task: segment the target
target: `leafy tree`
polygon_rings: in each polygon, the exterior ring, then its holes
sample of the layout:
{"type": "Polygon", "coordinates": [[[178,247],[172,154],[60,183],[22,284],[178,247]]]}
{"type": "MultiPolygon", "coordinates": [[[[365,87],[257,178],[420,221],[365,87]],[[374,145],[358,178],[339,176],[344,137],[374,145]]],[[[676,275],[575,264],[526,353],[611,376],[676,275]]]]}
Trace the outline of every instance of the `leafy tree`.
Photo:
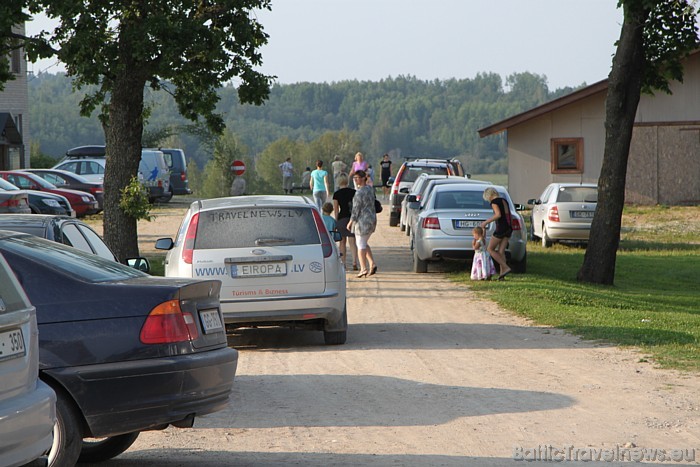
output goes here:
{"type": "Polygon", "coordinates": [[[579,281],[610,285],[614,283],[616,256],[619,245],[627,166],[634,121],[641,92],[651,93],[654,89],[670,92],[669,80],[683,81],[683,68],[681,62],[691,51],[698,47],[696,13],[693,5],[687,0],[619,0],[624,10],[624,19],[610,75],[606,105],[606,133],[604,157],[598,184],[599,195],[596,213],[592,223],[590,239],[583,263],[577,275],[579,281]]]}
{"type": "MultiPolygon", "coordinates": [[[[200,120],[213,132],[222,133],[225,121],[217,112],[218,90],[222,84],[238,77],[237,97],[244,103],[261,104],[268,96],[272,78],[254,70],[263,60],[258,49],[267,42],[267,36],[253,14],[253,9],[270,8],[270,0],[220,0],[215,3],[197,0],[165,0],[158,2],[136,2],[129,0],[102,1],[48,0],[8,0],[1,7],[16,17],[23,9],[33,14],[43,11],[48,17],[58,20],[57,29],[23,40],[30,59],[54,55],[64,63],[75,87],[95,86],[81,100],[81,113],[86,116],[98,109],[107,147],[106,154],[104,229],[106,241],[120,260],[138,254],[136,220],[119,208],[119,195],[137,173],[147,107],[143,104],[146,85],[155,90],[165,90],[173,96],[180,114],[192,121],[200,120]]],[[[7,43],[6,34],[0,42],[7,43]]]]}
{"type": "Polygon", "coordinates": [[[227,131],[219,137],[215,144],[212,158],[205,167],[203,178],[203,184],[201,196],[209,198],[229,196],[230,187],[233,180],[233,175],[231,172],[231,165],[234,160],[242,160],[249,150],[241,143],[237,137],[227,131]]]}
{"type": "Polygon", "coordinates": [[[305,155],[306,149],[306,144],[286,138],[282,138],[271,143],[256,159],[256,171],[267,183],[275,188],[273,192],[281,193],[282,177],[279,165],[289,157],[291,158],[295,176],[297,179],[307,164],[305,155]]]}

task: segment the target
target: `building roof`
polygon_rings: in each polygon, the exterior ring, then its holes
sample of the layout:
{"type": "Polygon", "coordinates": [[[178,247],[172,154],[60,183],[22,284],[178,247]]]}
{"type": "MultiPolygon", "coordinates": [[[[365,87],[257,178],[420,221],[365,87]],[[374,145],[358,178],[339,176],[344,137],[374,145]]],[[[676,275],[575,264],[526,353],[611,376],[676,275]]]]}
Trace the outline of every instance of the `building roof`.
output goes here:
{"type": "Polygon", "coordinates": [[[608,84],[608,79],[606,79],[580,89],[564,96],[548,102],[539,106],[478,130],[480,137],[484,137],[504,131],[509,128],[535,118],[589,97],[600,93],[607,92],[608,84]]]}

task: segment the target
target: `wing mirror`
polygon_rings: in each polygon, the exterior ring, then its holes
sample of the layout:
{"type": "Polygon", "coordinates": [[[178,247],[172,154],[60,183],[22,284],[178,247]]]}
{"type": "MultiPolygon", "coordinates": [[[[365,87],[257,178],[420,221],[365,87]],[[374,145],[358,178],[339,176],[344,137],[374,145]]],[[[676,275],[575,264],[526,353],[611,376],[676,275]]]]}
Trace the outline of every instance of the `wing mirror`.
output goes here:
{"type": "Polygon", "coordinates": [[[142,257],[137,257],[135,258],[127,258],[126,263],[129,266],[145,273],[150,273],[150,263],[146,258],[142,257]]]}
{"type": "Polygon", "coordinates": [[[155,248],[161,250],[169,250],[173,248],[174,244],[173,240],[170,238],[161,238],[157,240],[155,244],[155,248]]]}

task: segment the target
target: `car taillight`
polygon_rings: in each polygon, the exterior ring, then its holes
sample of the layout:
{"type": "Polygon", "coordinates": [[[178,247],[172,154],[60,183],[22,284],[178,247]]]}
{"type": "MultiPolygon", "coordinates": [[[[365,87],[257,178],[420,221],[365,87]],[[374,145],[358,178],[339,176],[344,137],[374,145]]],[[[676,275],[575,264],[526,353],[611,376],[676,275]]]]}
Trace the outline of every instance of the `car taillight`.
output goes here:
{"type": "Polygon", "coordinates": [[[197,339],[199,334],[195,320],[192,314],[183,312],[180,307],[179,300],[171,300],[160,304],[151,310],[144,324],[141,329],[140,336],[141,342],[145,344],[163,344],[193,340],[197,339]]]}
{"type": "Polygon", "coordinates": [[[187,175],[185,171],[182,171],[180,177],[182,182],[185,182],[187,179],[187,175]]]}
{"type": "Polygon", "coordinates": [[[548,219],[551,221],[555,222],[559,222],[561,220],[560,219],[557,206],[553,206],[549,209],[548,214],[548,219]]]}
{"type": "Polygon", "coordinates": [[[326,258],[330,257],[333,251],[333,249],[329,235],[326,227],[321,217],[321,216],[317,210],[312,210],[315,223],[321,239],[323,257],[326,258]]]}
{"type": "Polygon", "coordinates": [[[185,236],[182,252],[182,257],[183,261],[187,264],[192,264],[193,252],[197,229],[199,213],[195,213],[192,217],[185,236]]]}
{"type": "Polygon", "coordinates": [[[21,198],[12,198],[0,203],[0,206],[13,207],[18,207],[24,205],[23,201],[25,201],[21,198]]]}
{"type": "Polygon", "coordinates": [[[440,223],[438,218],[436,217],[427,217],[422,220],[422,225],[421,223],[422,228],[427,229],[435,229],[439,230],[440,228],[440,223]]]}
{"type": "Polygon", "coordinates": [[[94,195],[101,194],[103,193],[103,188],[101,187],[94,187],[90,188],[90,193],[94,195]]]}
{"type": "Polygon", "coordinates": [[[159,187],[157,188],[162,188],[163,186],[163,182],[162,180],[158,180],[157,186],[159,187]]]}
{"type": "Polygon", "coordinates": [[[511,226],[514,231],[522,230],[522,226],[520,221],[518,218],[512,217],[511,218],[511,226]]]}

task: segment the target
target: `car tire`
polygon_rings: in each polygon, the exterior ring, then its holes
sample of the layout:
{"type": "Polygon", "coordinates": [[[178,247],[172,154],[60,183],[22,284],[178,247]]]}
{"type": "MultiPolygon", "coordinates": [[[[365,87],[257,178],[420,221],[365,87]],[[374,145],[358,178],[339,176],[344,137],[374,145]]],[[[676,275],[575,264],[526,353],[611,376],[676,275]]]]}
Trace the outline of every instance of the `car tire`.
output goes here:
{"type": "Polygon", "coordinates": [[[527,254],[526,252],[521,261],[512,261],[510,265],[514,273],[519,273],[521,274],[526,273],[527,263],[527,254]]]}
{"type": "Polygon", "coordinates": [[[397,216],[392,216],[392,214],[390,214],[389,219],[389,225],[390,227],[394,227],[398,225],[399,224],[399,220],[397,216]]]}
{"type": "Polygon", "coordinates": [[[324,341],[326,345],[340,345],[345,344],[347,337],[347,331],[324,331],[324,341]]]}
{"type": "Polygon", "coordinates": [[[547,248],[551,247],[553,243],[549,237],[548,237],[546,228],[544,225],[542,231],[541,243],[542,247],[547,248]]]}
{"type": "Polygon", "coordinates": [[[82,447],[79,458],[79,462],[102,462],[117,456],[127,450],[136,440],[141,432],[135,432],[99,439],[95,441],[89,441],[89,439],[84,439],[82,443],[82,447]]]}
{"type": "Polygon", "coordinates": [[[535,235],[534,226],[534,220],[532,217],[530,220],[530,238],[534,241],[538,240],[540,238],[535,235]]]}
{"type": "Polygon", "coordinates": [[[410,226],[406,225],[406,231],[405,229],[406,236],[410,237],[410,233],[411,231],[410,226]]]}
{"type": "Polygon", "coordinates": [[[173,187],[170,187],[167,195],[164,196],[158,199],[157,201],[161,203],[167,203],[173,198],[174,194],[172,188],[173,187]]]}
{"type": "Polygon", "coordinates": [[[414,247],[413,252],[413,272],[418,273],[427,273],[427,261],[421,260],[418,256],[417,251],[414,247]]]}
{"type": "Polygon", "coordinates": [[[82,435],[80,429],[80,416],[72,401],[64,392],[59,390],[55,392],[57,396],[56,409],[56,421],[53,432],[53,443],[47,455],[47,467],[55,467],[72,466],[76,464],[80,455],[82,444],[82,435]]]}
{"type": "Polygon", "coordinates": [[[401,232],[405,232],[406,230],[406,226],[407,228],[406,224],[402,223],[400,225],[400,230],[401,232]]]}

